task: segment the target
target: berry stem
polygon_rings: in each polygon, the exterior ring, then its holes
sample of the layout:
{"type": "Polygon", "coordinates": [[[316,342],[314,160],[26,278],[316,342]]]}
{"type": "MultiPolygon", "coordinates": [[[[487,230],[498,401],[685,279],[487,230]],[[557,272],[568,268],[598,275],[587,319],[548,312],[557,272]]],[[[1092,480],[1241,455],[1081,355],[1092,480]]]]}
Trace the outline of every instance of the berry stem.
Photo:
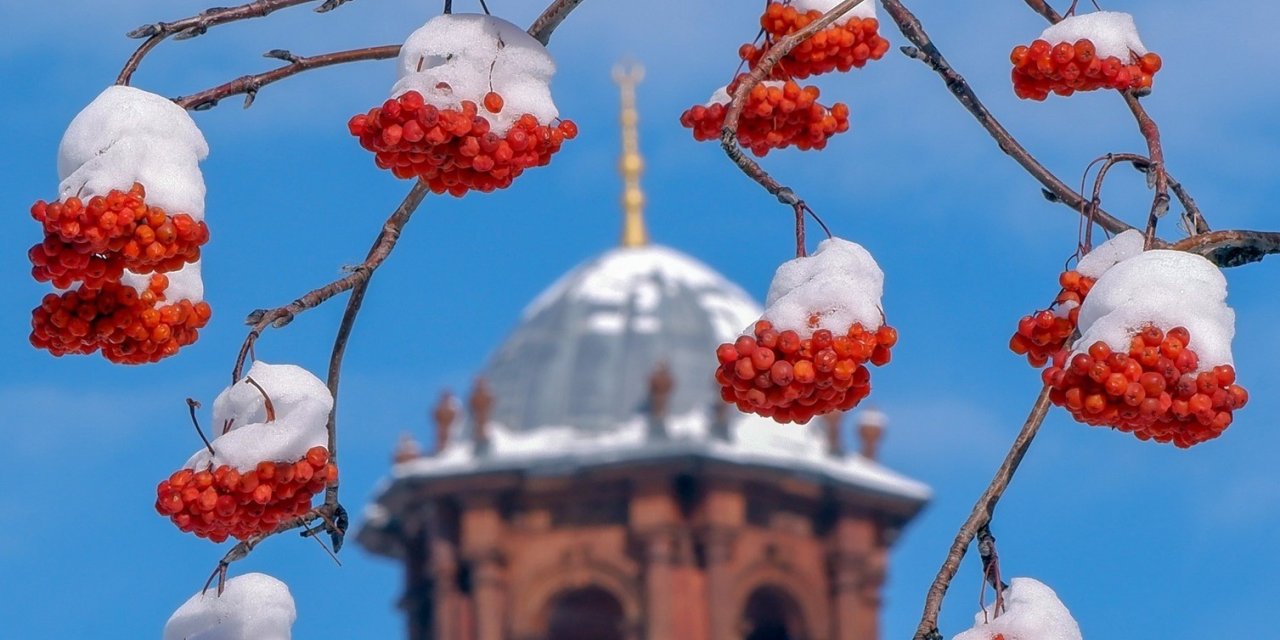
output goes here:
{"type": "MultiPolygon", "coordinates": [[[[117,85],[129,85],[133,74],[146,56],[166,38],[187,39],[204,34],[211,27],[241,20],[264,17],[280,9],[317,1],[313,0],[255,0],[239,6],[211,8],[193,16],[172,22],[159,22],[141,26],[128,33],[127,37],[135,39],[146,38],[125,63],[116,81],[117,85]]],[[[315,11],[320,13],[331,11],[349,0],[326,0],[315,11]]]]}
{"type": "Polygon", "coordinates": [[[211,456],[217,456],[209,441],[203,432],[196,415],[196,411],[201,405],[199,402],[191,398],[187,398],[186,401],[189,408],[190,417],[197,433],[209,452],[211,456]]]}
{"type": "Polygon", "coordinates": [[[251,376],[247,376],[244,380],[256,388],[262,396],[264,400],[264,404],[266,415],[266,423],[271,423],[275,421],[275,409],[270,397],[263,387],[255,380],[251,376]]]}
{"type": "MultiPolygon", "coordinates": [[[[1040,392],[1030,413],[1004,460],[992,480],[975,505],[971,513],[959,530],[937,575],[929,588],[922,617],[914,637],[915,640],[928,640],[941,637],[937,624],[942,602],[968,548],[981,529],[989,525],[997,505],[1023,459],[1044,420],[1051,405],[1049,397],[1050,388],[1046,385],[1040,392]]],[[[887,4],[897,0],[885,0],[887,4]]]]}

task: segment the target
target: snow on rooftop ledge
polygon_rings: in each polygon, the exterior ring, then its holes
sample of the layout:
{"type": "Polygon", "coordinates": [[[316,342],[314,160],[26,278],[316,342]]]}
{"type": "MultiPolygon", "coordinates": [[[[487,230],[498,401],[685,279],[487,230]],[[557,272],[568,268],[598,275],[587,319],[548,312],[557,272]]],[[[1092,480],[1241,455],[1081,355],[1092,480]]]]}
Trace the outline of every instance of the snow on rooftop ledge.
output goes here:
{"type": "Polygon", "coordinates": [[[1087,39],[1093,43],[1098,58],[1115,57],[1128,64],[1133,54],[1140,56],[1149,53],[1139,36],[1133,17],[1128,13],[1104,11],[1097,11],[1090,13],[1077,15],[1066,18],[1044,30],[1039,38],[1053,45],[1066,42],[1073,44],[1078,40],[1087,39]]]}
{"type": "Polygon", "coordinates": [[[191,597],[171,616],[164,627],[163,640],[290,640],[292,626],[297,617],[294,601],[287,586],[278,579],[262,573],[249,573],[226,580],[224,592],[219,596],[215,587],[191,597]]]}
{"type": "Polygon", "coordinates": [[[1005,612],[994,618],[992,608],[975,613],[975,626],[955,636],[952,640],[991,640],[1001,633],[1006,640],[1082,640],[1082,634],[1077,623],[1052,589],[1032,578],[1012,578],[1010,587],[1004,593],[1005,612]]]}

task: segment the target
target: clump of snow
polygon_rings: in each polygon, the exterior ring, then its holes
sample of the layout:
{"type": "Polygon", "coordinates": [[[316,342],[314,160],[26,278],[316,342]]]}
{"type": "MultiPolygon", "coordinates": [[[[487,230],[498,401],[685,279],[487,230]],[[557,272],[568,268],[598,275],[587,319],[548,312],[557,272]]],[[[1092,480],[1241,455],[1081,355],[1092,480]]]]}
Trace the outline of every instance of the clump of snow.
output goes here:
{"type": "Polygon", "coordinates": [[[226,580],[224,592],[218,596],[216,588],[211,588],[188,599],[166,622],[162,640],[290,640],[292,626],[297,617],[295,604],[287,586],[278,579],[262,573],[249,573],[226,580]]]}
{"type": "Polygon", "coordinates": [[[531,114],[543,125],[549,124],[559,116],[551,94],[550,82],[555,70],[555,62],[543,45],[516,25],[496,17],[474,14],[445,14],[434,17],[411,35],[403,45],[399,59],[399,77],[392,90],[392,98],[410,91],[418,91],[427,103],[442,109],[459,109],[463,100],[471,100],[479,106],[479,115],[489,120],[493,133],[503,135],[523,114],[531,114]],[[503,97],[504,107],[495,115],[483,107],[482,99],[491,90],[503,97]]]}
{"type": "Polygon", "coordinates": [[[1075,270],[1083,276],[1096,279],[1100,277],[1109,269],[1116,264],[1138,255],[1143,251],[1145,238],[1142,233],[1135,229],[1129,229],[1119,234],[1093,249],[1079,260],[1075,270]]]}
{"type": "Polygon", "coordinates": [[[1077,623],[1052,589],[1032,578],[1013,578],[1009,588],[1003,593],[1005,610],[999,617],[993,617],[993,611],[980,611],[976,614],[974,627],[955,636],[953,640],[991,640],[998,634],[1002,634],[1006,640],[1082,640],[1082,634],[1077,623]]]}
{"type": "MultiPolygon", "coordinates": [[[[815,10],[825,14],[840,4],[844,0],[794,0],[790,3],[798,12],[805,13],[815,10]]],[[[843,24],[854,18],[876,18],[875,0],[862,0],[864,1],[854,6],[833,24],[843,24]]]]}
{"type": "Polygon", "coordinates": [[[211,442],[216,455],[210,455],[206,448],[197,452],[185,463],[185,468],[200,469],[229,465],[242,472],[254,469],[260,461],[287,462],[302,459],[308,450],[317,446],[328,446],[327,422],[333,406],[333,398],[325,384],[305,369],[294,365],[273,365],[257,360],[250,369],[246,377],[225,390],[214,400],[212,429],[218,436],[211,442]],[[275,415],[273,421],[267,422],[266,398],[248,378],[260,385],[270,399],[275,415]]]}
{"type": "MultiPolygon", "coordinates": [[[[198,260],[192,263],[188,263],[178,271],[164,273],[170,283],[163,293],[164,299],[161,306],[183,300],[188,300],[195,304],[203,300],[204,289],[201,274],[201,264],[198,260]]],[[[132,287],[140,293],[148,288],[154,274],[140,274],[126,270],[121,279],[121,283],[132,287]]]]}
{"type": "Polygon", "coordinates": [[[64,134],[58,153],[59,194],[62,198],[77,196],[85,199],[114,190],[128,191],[136,181],[146,188],[148,205],[161,207],[171,214],[186,213],[199,220],[204,216],[205,185],[197,163],[208,156],[209,148],[202,134],[185,110],[166,98],[130,87],[114,86],[108,88],[75,117],[64,134]]]}
{"type": "Polygon", "coordinates": [[[1105,11],[1097,11],[1090,13],[1077,15],[1066,18],[1044,30],[1039,38],[1053,45],[1065,42],[1073,44],[1080,39],[1087,39],[1093,43],[1098,58],[1116,57],[1127,63],[1134,54],[1141,56],[1148,52],[1140,38],[1133,18],[1129,13],[1105,11]]]}
{"type": "Polygon", "coordinates": [[[1127,353],[1132,336],[1144,326],[1151,324],[1166,332],[1180,326],[1188,330],[1191,340],[1189,346],[1199,357],[1199,371],[1205,371],[1215,366],[1233,364],[1231,342],[1234,336],[1234,311],[1226,304],[1227,286],[1226,279],[1218,268],[1205,258],[1183,251],[1151,250],[1122,261],[1110,268],[1099,278],[1082,305],[1079,316],[1080,339],[1073,348],[1081,352],[1097,341],[1103,341],[1114,350],[1127,353]]]}
{"type": "Polygon", "coordinates": [[[865,330],[872,331],[881,327],[884,319],[881,303],[884,275],[874,259],[861,245],[837,238],[830,238],[821,242],[813,255],[788,261],[778,268],[770,287],[761,319],[769,321],[779,330],[789,329],[797,331],[802,338],[810,336],[815,329],[827,329],[838,335],[844,335],[854,323],[860,323],[865,330]],[[818,325],[812,326],[809,320],[816,317],[818,325]]]}

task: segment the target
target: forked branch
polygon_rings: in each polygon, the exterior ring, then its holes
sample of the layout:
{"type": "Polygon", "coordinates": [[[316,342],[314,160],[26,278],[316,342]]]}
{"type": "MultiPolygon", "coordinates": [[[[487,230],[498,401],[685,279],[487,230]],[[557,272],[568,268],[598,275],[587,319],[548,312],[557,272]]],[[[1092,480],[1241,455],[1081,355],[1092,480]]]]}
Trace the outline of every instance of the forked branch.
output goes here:
{"type": "MultiPolygon", "coordinates": [[[[163,41],[171,37],[177,40],[192,38],[204,34],[211,27],[242,20],[264,17],[278,10],[320,0],[255,0],[245,4],[233,7],[220,7],[208,9],[196,15],[173,22],[160,22],[144,25],[129,32],[127,36],[134,39],[146,39],[126,62],[116,81],[116,85],[129,85],[133,74],[146,56],[163,41]]],[[[325,0],[321,6],[317,7],[316,12],[328,12],[350,0],[325,0]]]]}
{"type": "Polygon", "coordinates": [[[213,108],[224,98],[245,94],[244,108],[249,108],[253,103],[259,90],[267,85],[308,70],[352,62],[393,58],[399,55],[401,45],[385,45],[310,56],[297,56],[286,50],[277,49],[264,53],[265,57],[283,60],[289,63],[268,72],[244,76],[218,86],[190,95],[174,99],[177,104],[185,109],[199,111],[213,108]]]}

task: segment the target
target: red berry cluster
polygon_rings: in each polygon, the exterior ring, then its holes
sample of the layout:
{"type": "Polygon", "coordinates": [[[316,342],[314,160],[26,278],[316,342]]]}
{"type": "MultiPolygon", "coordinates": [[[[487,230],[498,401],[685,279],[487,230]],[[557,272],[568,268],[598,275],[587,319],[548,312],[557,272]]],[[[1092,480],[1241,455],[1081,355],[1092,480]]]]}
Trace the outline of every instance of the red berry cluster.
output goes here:
{"type": "Polygon", "coordinates": [[[118,281],[104,283],[97,289],[83,285],[72,291],[46,294],[40,306],[33,310],[31,344],[58,356],[69,354],[90,354],[100,350],[108,360],[121,364],[137,364],[153,362],[175,354],[180,348],[196,341],[199,330],[207,324],[211,314],[208,303],[182,300],[165,303],[164,293],[170,282],[165,274],[151,275],[147,288],[141,292],[129,285],[118,281]]]}
{"type": "Polygon", "coordinates": [[[45,240],[29,249],[35,280],[66,289],[78,282],[89,288],[97,289],[110,282],[117,282],[125,269],[140,273],[175,271],[199,259],[201,246],[209,240],[207,225],[185,213],[171,215],[160,208],[146,204],[144,186],[135,183],[129,191],[113,190],[104,196],[95,196],[85,202],[75,196],[53,204],[38,200],[30,213],[44,228],[45,240]]]}
{"type": "MultiPolygon", "coordinates": [[[[812,35],[779,60],[770,74],[777,79],[802,78],[834,71],[846,72],[853,68],[861,68],[870,60],[880,60],[888,50],[889,42],[878,34],[878,21],[874,18],[852,17],[842,24],[832,24],[812,35]]],[[[739,55],[750,67],[755,67],[773,45],[776,38],[787,37],[822,16],[821,12],[814,10],[802,14],[790,5],[774,2],[768,5],[760,21],[766,36],[764,44],[758,47],[752,44],[744,44],[739,51],[739,55]]]]}
{"type": "Polygon", "coordinates": [[[1234,410],[1243,407],[1249,398],[1246,390],[1235,383],[1235,370],[1229,365],[1219,365],[1208,371],[1198,372],[1198,356],[1189,346],[1191,338],[1186,328],[1176,327],[1166,334],[1156,327],[1148,325],[1132,338],[1128,353],[1113,352],[1106,343],[1099,341],[1090,346],[1087,353],[1071,354],[1070,348],[1061,350],[1042,374],[1044,382],[1050,386],[1050,400],[1056,405],[1065,407],[1077,421],[1094,426],[1110,426],[1133,434],[1140,439],[1174,444],[1184,448],[1217,437],[1231,424],[1234,410]]]}
{"type": "MultiPolygon", "coordinates": [[[[829,109],[818,103],[819,89],[811,86],[802,88],[792,80],[786,80],[781,87],[758,84],[749,93],[739,119],[737,132],[739,144],[758,156],[765,156],[769,150],[794,146],[802,150],[825,148],[828,139],[835,134],[849,130],[849,111],[847,105],[838,102],[829,109]]],[[[695,139],[701,141],[719,139],[728,108],[728,104],[713,104],[709,106],[697,105],[685,111],[681,117],[681,125],[693,130],[695,139]]],[[[728,86],[727,90],[731,95],[745,77],[744,73],[728,86]]]]}
{"type": "MultiPolygon", "coordinates": [[[[463,100],[460,109],[441,109],[425,103],[421,93],[410,91],[351,119],[348,128],[364,148],[375,153],[375,164],[402,179],[417,178],[422,180],[437,194],[448,193],[459,198],[472,190],[486,192],[507,187],[528,168],[546,165],[565,140],[575,138],[579,129],[571,120],[562,120],[555,126],[539,124],[534,116],[524,113],[504,135],[492,133],[490,121],[482,116],[475,101],[463,100]]],[[[492,114],[502,110],[503,100],[497,93],[489,92],[482,100],[485,109],[492,114]]]]}
{"type": "Polygon", "coordinates": [[[1031,367],[1039,368],[1047,364],[1050,358],[1065,346],[1067,341],[1076,330],[1080,307],[1096,280],[1074,271],[1067,271],[1060,274],[1059,282],[1062,288],[1051,307],[1072,304],[1066,315],[1059,315],[1050,310],[1044,310],[1022,317],[1008,347],[1017,355],[1025,355],[1031,367]]]}
{"type": "Polygon", "coordinates": [[[810,338],[801,338],[795,330],[777,331],[770,322],[762,320],[754,325],[754,336],[742,336],[734,343],[723,343],[717,350],[719,365],[715,375],[724,401],[736,405],[741,411],[754,413],[771,418],[780,423],[807,423],[812,417],[838,410],[850,410],[870,393],[870,372],[865,363],[881,366],[890,362],[890,350],[897,341],[897,331],[886,325],[874,331],[867,331],[857,322],[842,336],[825,329],[815,330],[810,338]]]}
{"type": "Polygon", "coordinates": [[[211,471],[179,470],[158,485],[155,507],[160,514],[169,517],[180,530],[220,543],[231,537],[244,540],[254,535],[271,532],[284,520],[302,515],[310,510],[313,496],[336,482],[338,477],[337,467],[330,463],[327,448],[314,446],[297,462],[260,462],[254,470],[243,473],[225,464],[211,471]]]}
{"type": "Polygon", "coordinates": [[[1089,91],[1104,88],[1127,90],[1150,91],[1154,75],[1162,66],[1161,58],[1156,53],[1149,53],[1126,61],[1114,56],[1099,59],[1092,41],[1082,39],[1073,44],[1065,42],[1054,45],[1038,38],[1029,46],[1017,46],[1012,50],[1010,58],[1013,65],[1012,77],[1015,93],[1019,98],[1042,101],[1051,93],[1067,97],[1076,91],[1089,91]]]}

